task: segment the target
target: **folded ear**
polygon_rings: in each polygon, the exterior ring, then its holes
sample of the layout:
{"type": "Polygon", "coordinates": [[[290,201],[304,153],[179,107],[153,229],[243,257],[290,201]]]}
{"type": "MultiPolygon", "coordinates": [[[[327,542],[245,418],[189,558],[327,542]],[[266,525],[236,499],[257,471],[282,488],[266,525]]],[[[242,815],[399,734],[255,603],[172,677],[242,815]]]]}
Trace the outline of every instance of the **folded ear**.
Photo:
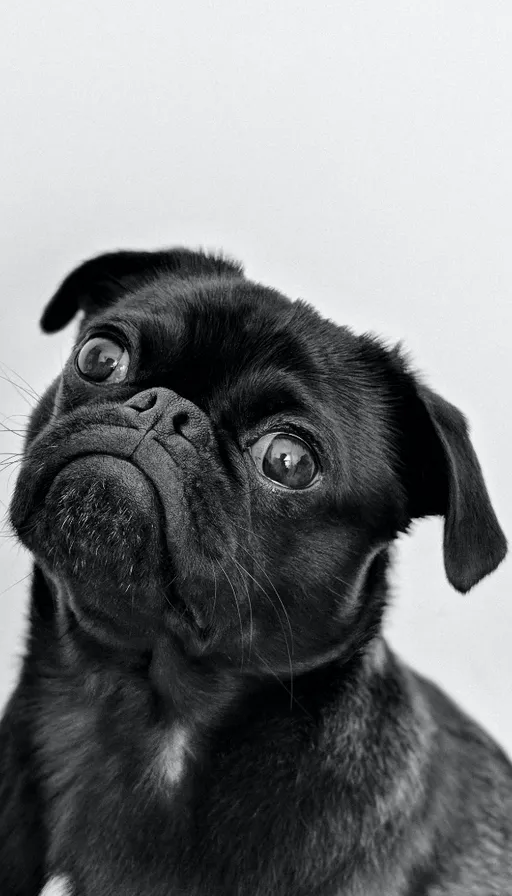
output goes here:
{"type": "Polygon", "coordinates": [[[469,437],[466,420],[458,409],[425,386],[417,386],[417,405],[409,422],[414,426],[413,443],[413,455],[409,457],[409,463],[415,471],[409,482],[410,512],[413,518],[434,514],[444,516],[444,561],[447,578],[458,591],[465,593],[499,565],[507,553],[507,543],[492,506],[479,463],[469,437]]]}
{"type": "Polygon", "coordinates": [[[46,332],[56,332],[68,324],[80,309],[89,316],[109,306],[129,290],[148,282],[159,274],[166,273],[179,277],[230,276],[243,277],[243,270],[240,264],[217,255],[178,248],[154,252],[138,251],[121,251],[104,254],[86,261],[70,273],[62,283],[47,306],[41,319],[41,327],[46,332]]]}

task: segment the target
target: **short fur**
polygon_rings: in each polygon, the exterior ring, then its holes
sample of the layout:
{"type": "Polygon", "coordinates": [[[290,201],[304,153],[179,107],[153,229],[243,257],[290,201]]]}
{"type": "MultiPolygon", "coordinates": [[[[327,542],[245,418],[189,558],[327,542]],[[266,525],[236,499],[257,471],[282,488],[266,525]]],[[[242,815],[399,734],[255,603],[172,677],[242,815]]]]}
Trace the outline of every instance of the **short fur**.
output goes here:
{"type": "Polygon", "coordinates": [[[496,744],[441,691],[402,664],[381,638],[390,548],[415,518],[437,513],[445,517],[444,558],[448,580],[465,593],[502,561],[507,549],[460,412],[419,382],[399,352],[321,318],[312,308],[245,279],[241,266],[224,258],[180,250],[112,253],[84,263],[65,280],[43,314],[43,329],[55,331],[83,312],[76,346],[62,374],[48,389],[33,416],[11,509],[13,527],[34,558],[29,634],[21,677],[0,726],[0,891],[3,896],[36,896],[52,876],[65,881],[74,896],[478,896],[512,893],[512,766],[496,744]],[[320,477],[309,489],[283,489],[257,472],[249,446],[267,432],[293,432],[311,446],[320,464],[320,477]],[[131,352],[127,379],[118,384],[88,382],[78,374],[76,352],[98,332],[119,340],[131,352]]]}

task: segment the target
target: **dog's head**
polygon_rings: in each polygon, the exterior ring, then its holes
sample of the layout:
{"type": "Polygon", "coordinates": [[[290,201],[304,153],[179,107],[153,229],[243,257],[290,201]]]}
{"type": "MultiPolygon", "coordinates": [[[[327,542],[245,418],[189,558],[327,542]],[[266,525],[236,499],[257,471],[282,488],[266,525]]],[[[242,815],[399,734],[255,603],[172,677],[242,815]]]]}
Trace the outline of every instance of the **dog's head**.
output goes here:
{"type": "Polygon", "coordinates": [[[48,333],[64,326],[79,311],[83,312],[77,343],[60,377],[46,393],[34,415],[11,508],[13,526],[80,627],[97,636],[147,646],[166,631],[192,653],[214,655],[246,669],[281,673],[310,666],[343,649],[354,649],[378,625],[385,598],[383,575],[387,547],[416,518],[436,513],[445,517],[444,555],[447,577],[463,593],[500,564],[507,544],[494,514],[461,412],[416,381],[399,352],[321,318],[310,306],[246,280],[239,265],[212,255],[174,250],[154,253],[120,252],[89,260],[67,277],[46,309],[41,324],[48,333]]]}

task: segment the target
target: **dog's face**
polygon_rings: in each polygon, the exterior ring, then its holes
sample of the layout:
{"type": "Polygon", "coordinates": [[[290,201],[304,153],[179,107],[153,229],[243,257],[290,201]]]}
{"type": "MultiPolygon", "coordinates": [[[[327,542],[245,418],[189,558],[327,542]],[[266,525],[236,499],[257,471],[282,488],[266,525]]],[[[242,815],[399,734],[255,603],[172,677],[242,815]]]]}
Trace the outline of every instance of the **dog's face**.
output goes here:
{"type": "Polygon", "coordinates": [[[341,650],[355,649],[380,622],[382,603],[377,585],[383,572],[387,547],[413,518],[435,513],[445,515],[445,565],[450,582],[463,592],[498,565],[506,550],[461,414],[415,381],[398,353],[320,318],[312,308],[245,280],[239,266],[208,256],[175,250],[167,253],[119,253],[90,261],[69,276],[48,307],[42,324],[48,331],[60,328],[80,309],[85,311],[76,345],[60,377],[47,392],[34,416],[11,509],[12,523],[54,587],[59,602],[84,631],[101,640],[148,649],[163,633],[180,641],[191,655],[209,656],[251,672],[285,674],[314,665],[341,650]]]}

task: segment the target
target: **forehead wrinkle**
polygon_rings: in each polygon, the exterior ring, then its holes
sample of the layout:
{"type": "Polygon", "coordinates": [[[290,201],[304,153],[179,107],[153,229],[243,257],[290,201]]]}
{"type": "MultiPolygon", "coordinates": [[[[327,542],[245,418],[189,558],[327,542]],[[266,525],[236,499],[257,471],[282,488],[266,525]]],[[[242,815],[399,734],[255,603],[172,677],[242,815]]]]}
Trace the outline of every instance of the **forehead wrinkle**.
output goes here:
{"type": "Polygon", "coordinates": [[[228,379],[212,398],[212,408],[221,407],[225,413],[232,414],[246,425],[253,425],[263,418],[280,413],[306,414],[312,406],[308,389],[297,378],[275,366],[263,368],[257,366],[245,370],[236,380],[228,379]]]}
{"type": "Polygon", "coordinates": [[[142,304],[140,296],[134,295],[120,300],[113,306],[85,323],[84,331],[87,328],[98,330],[102,327],[113,327],[128,334],[134,343],[142,344],[146,343],[152,346],[175,347],[183,330],[184,323],[183,314],[179,307],[168,302],[164,305],[157,297],[149,295],[142,304]]]}
{"type": "Polygon", "coordinates": [[[270,365],[252,364],[236,377],[228,376],[219,388],[212,393],[208,410],[212,418],[225,429],[232,432],[247,432],[273,417],[275,425],[302,424],[320,436],[326,427],[328,432],[335,430],[335,422],[326,416],[322,384],[317,381],[313,384],[311,376],[274,363],[270,365]]]}
{"type": "MultiPolygon", "coordinates": [[[[211,400],[214,394],[228,389],[247,390],[247,382],[270,391],[285,387],[297,404],[307,386],[311,387],[316,379],[314,365],[296,338],[292,329],[285,327],[271,316],[259,314],[248,320],[244,308],[221,308],[209,306],[201,309],[187,309],[184,314],[182,328],[167,341],[164,333],[152,339],[150,333],[146,333],[146,341],[158,344],[159,368],[163,371],[165,366],[171,388],[178,392],[187,391],[190,397],[194,396],[199,400],[211,400]]],[[[149,365],[157,359],[154,352],[152,357],[147,359],[149,365]]]]}
{"type": "Polygon", "coordinates": [[[192,278],[185,281],[160,275],[156,278],[121,297],[106,314],[97,316],[99,322],[138,327],[145,339],[163,344],[170,336],[172,340],[172,348],[185,358],[187,351],[195,353],[214,344],[225,357],[258,354],[270,362],[272,354],[280,352],[284,361],[284,354],[293,355],[294,366],[308,364],[302,339],[293,324],[293,303],[273,289],[235,278],[192,278]]]}
{"type": "Polygon", "coordinates": [[[227,282],[217,282],[190,284],[182,296],[185,321],[185,338],[187,342],[214,343],[237,356],[251,358],[257,355],[269,361],[276,350],[290,349],[292,341],[295,354],[302,354],[302,347],[290,324],[292,304],[289,300],[276,291],[247,281],[232,279],[227,282]]]}
{"type": "Polygon", "coordinates": [[[208,405],[227,389],[237,389],[239,403],[255,400],[254,393],[264,391],[277,409],[288,407],[299,411],[307,408],[311,400],[320,398],[325,388],[325,373],[314,351],[315,340],[305,340],[304,326],[292,303],[275,291],[249,283],[216,281],[166,282],[160,280],[144,286],[127,296],[101,318],[106,323],[131,331],[139,340],[141,368],[139,372],[141,385],[162,385],[200,404],[208,405]]]}

